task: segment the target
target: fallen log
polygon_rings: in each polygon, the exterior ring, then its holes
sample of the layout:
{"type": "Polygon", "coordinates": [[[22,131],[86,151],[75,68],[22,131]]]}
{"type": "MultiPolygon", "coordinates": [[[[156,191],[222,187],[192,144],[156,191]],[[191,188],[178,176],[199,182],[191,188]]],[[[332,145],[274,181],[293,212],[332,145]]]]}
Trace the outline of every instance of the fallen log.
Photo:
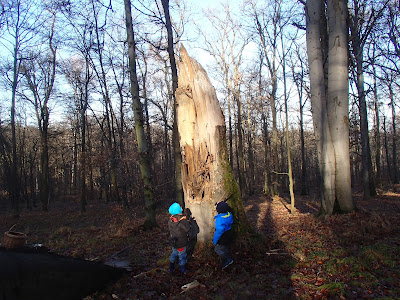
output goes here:
{"type": "Polygon", "coordinates": [[[108,266],[98,262],[93,262],[54,254],[42,249],[37,249],[25,247],[20,249],[10,250],[0,247],[0,300],[20,300],[24,299],[37,300],[55,299],[62,300],[68,300],[81,299],[97,291],[104,289],[106,285],[122,276],[126,271],[122,269],[108,266]]]}

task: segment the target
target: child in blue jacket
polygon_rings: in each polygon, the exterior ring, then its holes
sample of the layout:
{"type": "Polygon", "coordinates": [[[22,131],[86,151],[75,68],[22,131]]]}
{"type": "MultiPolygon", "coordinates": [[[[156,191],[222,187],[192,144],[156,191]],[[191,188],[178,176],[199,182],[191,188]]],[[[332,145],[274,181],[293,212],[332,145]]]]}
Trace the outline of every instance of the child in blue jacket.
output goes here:
{"type": "Polygon", "coordinates": [[[218,214],[214,217],[215,221],[215,231],[213,239],[213,243],[215,246],[214,250],[221,259],[222,261],[222,270],[224,269],[233,263],[230,252],[230,247],[232,240],[232,231],[231,226],[233,222],[233,216],[227,203],[222,201],[217,204],[216,211],[217,209],[218,214]]]}

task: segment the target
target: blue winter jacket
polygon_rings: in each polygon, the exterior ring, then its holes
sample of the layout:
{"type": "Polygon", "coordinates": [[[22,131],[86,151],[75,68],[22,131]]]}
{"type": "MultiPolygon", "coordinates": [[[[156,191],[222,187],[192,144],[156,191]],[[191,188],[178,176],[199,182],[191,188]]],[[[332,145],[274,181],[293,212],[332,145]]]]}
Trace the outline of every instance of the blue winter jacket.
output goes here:
{"type": "Polygon", "coordinates": [[[214,217],[215,221],[215,231],[214,235],[213,240],[214,245],[216,245],[221,238],[224,233],[231,229],[231,226],[233,222],[233,216],[231,212],[226,212],[228,213],[221,213],[217,215],[214,217]]]}

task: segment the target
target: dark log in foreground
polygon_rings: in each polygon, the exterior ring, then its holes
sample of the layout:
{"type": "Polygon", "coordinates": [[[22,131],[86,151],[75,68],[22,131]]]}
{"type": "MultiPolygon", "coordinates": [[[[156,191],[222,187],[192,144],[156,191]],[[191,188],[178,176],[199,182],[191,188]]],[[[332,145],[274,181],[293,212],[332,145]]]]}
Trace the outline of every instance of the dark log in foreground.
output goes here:
{"type": "Polygon", "coordinates": [[[105,288],[107,284],[117,279],[124,274],[125,270],[108,266],[97,262],[92,262],[53,254],[46,251],[28,248],[27,247],[16,250],[8,250],[0,247],[0,300],[34,300],[38,299],[42,300],[49,299],[68,300],[81,299],[88,295],[105,288]]]}

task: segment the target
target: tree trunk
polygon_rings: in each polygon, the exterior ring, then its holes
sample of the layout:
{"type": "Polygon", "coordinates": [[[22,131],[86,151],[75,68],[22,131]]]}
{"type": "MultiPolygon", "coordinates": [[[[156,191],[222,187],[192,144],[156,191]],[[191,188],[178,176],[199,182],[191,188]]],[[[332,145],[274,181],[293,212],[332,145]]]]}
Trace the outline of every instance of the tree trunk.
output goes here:
{"type": "Polygon", "coordinates": [[[288,170],[289,188],[291,203],[291,214],[295,214],[295,206],[294,185],[292,167],[291,155],[289,139],[289,135],[288,106],[288,95],[287,91],[286,68],[286,57],[283,40],[283,38],[281,35],[282,55],[282,64],[284,91],[284,101],[285,117],[285,121],[286,133],[285,131],[286,139],[286,144],[287,160],[288,170]]]}
{"type": "Polygon", "coordinates": [[[166,26],[168,38],[168,52],[171,66],[172,76],[172,83],[173,113],[174,117],[173,124],[173,141],[175,168],[175,200],[182,205],[184,202],[183,198],[182,181],[182,173],[181,169],[182,159],[180,151],[179,142],[180,137],[179,136],[177,121],[177,106],[175,93],[178,86],[178,77],[174,51],[174,46],[172,28],[169,11],[169,0],[161,0],[162,3],[166,21],[166,26]]]}
{"type": "Polygon", "coordinates": [[[254,192],[255,186],[255,164],[254,160],[253,137],[252,132],[254,132],[254,130],[251,118],[252,109],[251,108],[253,104],[254,100],[252,96],[251,96],[249,91],[248,100],[249,98],[248,105],[248,110],[247,127],[248,155],[248,181],[247,179],[248,185],[248,195],[253,195],[255,191],[254,192]]]}
{"type": "Polygon", "coordinates": [[[229,158],[231,167],[233,170],[233,139],[232,120],[232,106],[230,93],[230,89],[229,88],[227,92],[227,96],[228,104],[227,102],[228,112],[228,130],[229,148],[229,158]]]}
{"type": "Polygon", "coordinates": [[[375,155],[376,167],[376,178],[377,184],[379,184],[381,180],[381,144],[380,129],[380,125],[379,106],[378,93],[376,81],[376,77],[374,74],[374,99],[375,121],[375,141],[376,151],[375,155]]]}
{"type": "Polygon", "coordinates": [[[214,227],[213,217],[216,213],[215,204],[221,201],[227,200],[228,204],[232,207],[234,215],[239,221],[234,223],[234,231],[245,235],[250,229],[241,200],[240,192],[228,159],[226,142],[225,121],[215,91],[204,69],[193,59],[189,57],[183,45],[180,50],[181,60],[178,64],[179,74],[179,87],[176,92],[177,104],[178,127],[180,135],[180,147],[182,155],[182,181],[186,207],[190,208],[200,228],[198,239],[201,243],[211,241],[214,227]]]}
{"type": "Polygon", "coordinates": [[[329,31],[329,46],[328,69],[328,119],[334,150],[334,159],[336,171],[335,177],[336,199],[340,207],[343,212],[349,212],[354,210],[354,204],[352,200],[351,181],[349,140],[348,83],[348,38],[347,15],[347,0],[334,0],[328,1],[329,31]]]}
{"type": "Polygon", "coordinates": [[[393,163],[393,183],[396,184],[398,183],[397,159],[396,135],[396,119],[395,106],[393,90],[391,84],[389,86],[390,100],[390,104],[392,112],[392,149],[393,153],[392,157],[393,163]]]}
{"type": "Polygon", "coordinates": [[[152,180],[150,164],[144,127],[142,106],[139,97],[139,89],[136,68],[136,53],[134,35],[132,23],[131,4],[131,0],[124,0],[125,8],[126,25],[128,46],[129,66],[131,86],[132,101],[135,123],[135,129],[138,147],[141,174],[144,186],[145,208],[146,215],[145,220],[145,228],[152,228],[156,226],[155,212],[156,206],[154,201],[152,180]]]}
{"type": "Polygon", "coordinates": [[[321,38],[322,29],[321,28],[320,17],[322,15],[322,2],[318,0],[307,0],[306,9],[306,15],[307,27],[306,31],[307,37],[307,49],[310,73],[310,84],[311,102],[313,114],[314,133],[317,145],[317,149],[321,181],[321,208],[320,213],[329,215],[332,214],[335,200],[335,166],[333,146],[330,131],[328,124],[327,109],[326,101],[324,67],[323,52],[321,38]]]}
{"type": "Polygon", "coordinates": [[[267,197],[271,195],[270,187],[271,185],[270,174],[269,169],[268,148],[269,139],[268,132],[268,124],[267,117],[265,114],[264,109],[263,107],[262,116],[263,133],[264,163],[264,167],[263,165],[264,173],[264,181],[263,194],[267,197]]]}
{"type": "Polygon", "coordinates": [[[15,48],[14,46],[13,69],[12,94],[11,105],[11,114],[10,112],[11,119],[12,141],[12,162],[10,178],[10,193],[11,201],[15,217],[19,217],[19,183],[18,185],[19,177],[18,173],[17,150],[16,134],[15,117],[16,91],[17,91],[19,69],[18,64],[18,54],[19,44],[18,35],[16,35],[15,48]]]}
{"type": "Polygon", "coordinates": [[[368,126],[368,122],[366,102],[365,98],[364,83],[362,65],[362,54],[361,49],[356,57],[357,65],[357,86],[359,102],[360,124],[361,137],[362,155],[362,178],[364,193],[364,199],[368,200],[371,195],[376,195],[375,188],[373,182],[372,166],[370,148],[368,126]]]}
{"type": "MultiPolygon", "coordinates": [[[[279,179],[278,175],[279,169],[279,163],[278,150],[279,142],[277,126],[277,120],[276,101],[277,81],[277,77],[275,67],[273,67],[274,72],[271,71],[272,79],[272,91],[270,96],[270,100],[272,119],[272,132],[271,145],[272,151],[271,151],[273,171],[272,180],[272,184],[271,195],[274,196],[279,194],[278,188],[279,184],[279,179]]],[[[275,61],[274,64],[275,66],[275,61]]]]}
{"type": "Polygon", "coordinates": [[[304,76],[304,67],[303,62],[299,54],[298,58],[301,64],[301,73],[297,74],[295,73],[294,66],[292,68],[293,79],[295,83],[298,92],[299,100],[299,125],[300,135],[301,157],[301,195],[308,195],[307,180],[307,167],[305,156],[305,149],[304,126],[304,109],[305,101],[303,104],[303,98],[304,76]]]}
{"type": "Polygon", "coordinates": [[[308,0],[306,5],[307,37],[307,45],[308,59],[310,66],[310,88],[314,127],[317,146],[320,173],[322,180],[321,208],[320,215],[331,215],[334,211],[334,207],[336,200],[340,211],[349,212],[355,209],[351,192],[351,181],[349,143],[348,96],[348,63],[346,10],[347,0],[336,0],[328,1],[328,13],[329,31],[328,36],[329,50],[325,49],[326,24],[324,16],[325,8],[324,3],[318,0],[308,0]],[[326,54],[329,58],[327,72],[324,64],[326,54]]]}
{"type": "Polygon", "coordinates": [[[43,127],[41,133],[41,144],[42,148],[41,159],[41,176],[40,195],[42,207],[43,212],[48,210],[49,188],[49,168],[48,145],[48,134],[47,130],[48,125],[47,122],[44,122],[43,127]]]}
{"type": "Polygon", "coordinates": [[[372,166],[371,154],[369,137],[368,120],[364,83],[363,62],[363,56],[365,39],[362,35],[362,31],[361,27],[365,25],[369,26],[369,24],[363,24],[362,18],[364,18],[360,12],[358,1],[354,1],[354,10],[355,8],[354,16],[348,20],[350,20],[350,27],[352,35],[352,50],[355,58],[356,70],[356,83],[358,96],[360,119],[361,142],[362,150],[362,181],[364,193],[364,199],[367,200],[372,196],[376,196],[376,192],[374,180],[374,176],[372,166]]]}
{"type": "MultiPolygon", "coordinates": [[[[80,177],[81,183],[81,195],[80,206],[81,212],[85,212],[86,210],[86,108],[85,108],[81,106],[81,112],[80,116],[81,120],[81,179],[80,177]]],[[[83,103],[87,103],[86,93],[84,101],[83,99],[80,100],[85,102],[83,103]]],[[[85,106],[85,104],[82,105],[85,106]]]]}
{"type": "Polygon", "coordinates": [[[384,140],[386,158],[387,170],[387,176],[389,179],[390,181],[391,177],[391,168],[390,159],[388,142],[386,122],[386,117],[384,116],[383,122],[384,140]]]}
{"type": "MultiPolygon", "coordinates": [[[[242,129],[242,105],[240,100],[240,96],[238,80],[235,77],[234,90],[234,97],[237,107],[237,133],[238,137],[237,142],[238,143],[237,148],[238,161],[239,183],[240,191],[242,198],[247,194],[247,185],[245,173],[244,151],[242,129]]],[[[236,76],[236,71],[235,74],[236,76]]]]}

